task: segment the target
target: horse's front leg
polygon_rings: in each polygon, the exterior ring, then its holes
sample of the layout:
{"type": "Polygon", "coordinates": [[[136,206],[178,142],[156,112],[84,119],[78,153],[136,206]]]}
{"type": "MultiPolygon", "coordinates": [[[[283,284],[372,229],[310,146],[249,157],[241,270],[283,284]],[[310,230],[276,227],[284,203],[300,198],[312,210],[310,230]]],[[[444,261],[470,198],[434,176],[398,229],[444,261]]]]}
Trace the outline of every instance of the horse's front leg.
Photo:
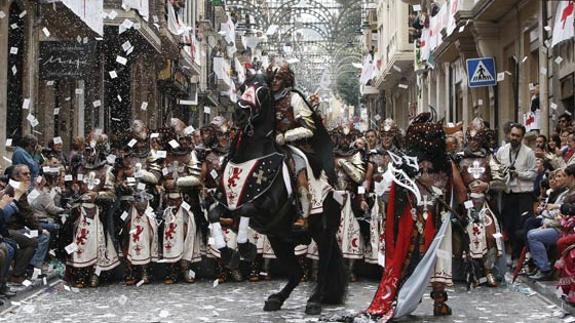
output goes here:
{"type": "Polygon", "coordinates": [[[234,250],[228,247],[225,241],[224,235],[220,221],[222,215],[225,210],[224,207],[217,203],[215,203],[209,208],[208,215],[209,225],[212,238],[213,238],[213,246],[220,252],[220,256],[223,266],[231,270],[235,270],[239,267],[240,263],[240,257],[238,253],[234,250]]]}
{"type": "Polygon", "coordinates": [[[258,212],[257,208],[251,203],[247,203],[241,207],[238,211],[240,218],[238,229],[237,238],[237,242],[238,250],[242,259],[248,262],[253,262],[257,256],[257,249],[256,245],[248,241],[248,235],[250,219],[250,216],[258,212]]]}
{"type": "Polygon", "coordinates": [[[270,295],[265,303],[264,311],[275,311],[280,310],[284,302],[290,295],[293,290],[298,286],[303,275],[303,271],[298,262],[297,258],[294,253],[295,246],[293,244],[276,237],[268,237],[273,250],[278,260],[288,273],[288,283],[284,286],[280,292],[270,295]]]}

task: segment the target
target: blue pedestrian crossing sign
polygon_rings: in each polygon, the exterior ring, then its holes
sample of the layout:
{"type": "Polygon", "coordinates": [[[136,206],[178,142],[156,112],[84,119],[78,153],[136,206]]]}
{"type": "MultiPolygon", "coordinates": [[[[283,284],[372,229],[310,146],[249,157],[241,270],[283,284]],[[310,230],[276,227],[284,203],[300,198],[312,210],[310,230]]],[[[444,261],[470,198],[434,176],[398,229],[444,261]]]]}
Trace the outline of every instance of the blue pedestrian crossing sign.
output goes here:
{"type": "Polygon", "coordinates": [[[472,88],[475,87],[493,86],[497,84],[497,77],[495,65],[494,58],[490,57],[484,57],[482,58],[475,58],[466,60],[468,80],[468,86],[472,88]]]}

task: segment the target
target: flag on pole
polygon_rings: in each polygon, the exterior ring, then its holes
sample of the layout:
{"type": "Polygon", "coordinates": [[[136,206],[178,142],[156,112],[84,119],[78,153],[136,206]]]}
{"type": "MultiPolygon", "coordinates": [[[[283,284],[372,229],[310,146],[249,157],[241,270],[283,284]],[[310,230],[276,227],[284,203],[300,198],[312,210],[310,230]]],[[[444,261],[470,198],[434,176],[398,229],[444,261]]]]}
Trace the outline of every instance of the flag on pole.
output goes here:
{"type": "Polygon", "coordinates": [[[366,55],[362,69],[360,77],[360,83],[364,85],[365,85],[374,77],[375,73],[375,69],[372,61],[370,56],[366,55]]]}
{"type": "Polygon", "coordinates": [[[575,5],[575,1],[572,0],[568,1],[561,1],[559,2],[554,20],[554,25],[552,39],[552,47],[561,42],[569,39],[573,38],[575,34],[574,17],[575,5]]]}

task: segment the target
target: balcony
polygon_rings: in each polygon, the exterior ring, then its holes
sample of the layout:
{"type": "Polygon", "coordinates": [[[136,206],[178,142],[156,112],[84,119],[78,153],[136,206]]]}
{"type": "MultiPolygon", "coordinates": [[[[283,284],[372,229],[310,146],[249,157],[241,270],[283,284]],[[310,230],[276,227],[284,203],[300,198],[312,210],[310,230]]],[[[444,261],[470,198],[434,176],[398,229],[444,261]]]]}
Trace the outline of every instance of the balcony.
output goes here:
{"type": "MultiPolygon", "coordinates": [[[[519,5],[523,1],[519,0],[507,0],[503,1],[489,0],[475,0],[474,4],[471,5],[472,8],[473,18],[488,21],[498,21],[515,7],[519,5]]],[[[473,2],[473,0],[463,0],[466,2],[473,2]]]]}

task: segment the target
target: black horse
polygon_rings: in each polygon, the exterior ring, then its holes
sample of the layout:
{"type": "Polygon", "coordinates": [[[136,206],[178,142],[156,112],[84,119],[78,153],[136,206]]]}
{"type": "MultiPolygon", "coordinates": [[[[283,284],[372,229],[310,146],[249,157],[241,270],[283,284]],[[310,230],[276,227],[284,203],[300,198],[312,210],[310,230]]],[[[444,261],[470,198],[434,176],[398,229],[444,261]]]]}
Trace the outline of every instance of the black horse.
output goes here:
{"type": "MultiPolygon", "coordinates": [[[[277,148],[275,142],[275,111],[267,77],[261,73],[244,83],[244,96],[237,102],[234,114],[234,123],[238,131],[231,144],[229,158],[222,175],[221,186],[216,198],[219,202],[209,213],[210,222],[215,223],[223,216],[232,217],[237,220],[241,217],[249,217],[249,225],[259,233],[266,234],[279,261],[288,274],[288,282],[282,290],[268,297],[264,307],[264,311],[275,311],[280,309],[293,290],[300,282],[303,272],[294,253],[294,248],[300,241],[301,235],[293,231],[293,224],[297,211],[294,201],[294,194],[290,192],[290,182],[285,165],[286,155],[277,148]],[[229,189],[237,184],[242,172],[250,173],[243,179],[247,188],[242,188],[238,195],[229,189]],[[244,202],[234,203],[240,194],[244,202]]],[[[307,303],[305,313],[311,315],[321,314],[322,304],[340,304],[344,302],[347,286],[346,274],[342,254],[336,240],[336,234],[339,226],[341,207],[330,192],[325,199],[323,205],[323,213],[310,215],[308,232],[318,245],[319,263],[317,283],[307,303]]],[[[231,251],[227,247],[220,249],[223,258],[229,256],[231,251]]],[[[245,258],[251,258],[243,253],[240,245],[240,254],[245,258]]]]}

